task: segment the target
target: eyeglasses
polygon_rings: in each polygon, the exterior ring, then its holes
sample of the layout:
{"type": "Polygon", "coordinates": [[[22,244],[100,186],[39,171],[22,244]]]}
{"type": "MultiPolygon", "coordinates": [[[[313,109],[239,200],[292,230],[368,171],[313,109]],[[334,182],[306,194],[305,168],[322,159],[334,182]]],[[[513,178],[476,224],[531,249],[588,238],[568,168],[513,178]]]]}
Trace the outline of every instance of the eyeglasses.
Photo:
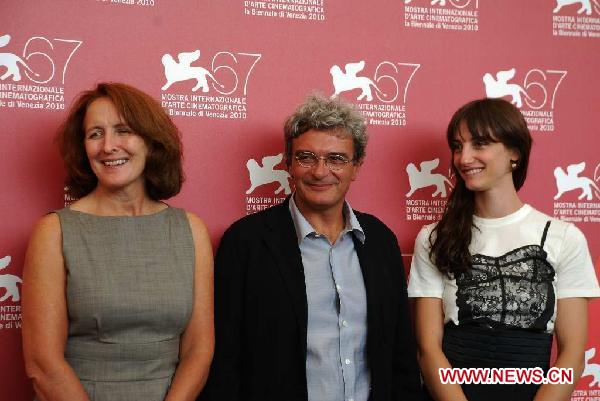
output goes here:
{"type": "Polygon", "coordinates": [[[309,151],[302,151],[296,153],[294,157],[302,167],[309,168],[315,167],[319,162],[319,160],[323,160],[326,166],[331,170],[339,170],[346,166],[350,162],[354,160],[349,159],[345,156],[340,154],[333,153],[322,156],[318,156],[314,153],[309,151]]]}

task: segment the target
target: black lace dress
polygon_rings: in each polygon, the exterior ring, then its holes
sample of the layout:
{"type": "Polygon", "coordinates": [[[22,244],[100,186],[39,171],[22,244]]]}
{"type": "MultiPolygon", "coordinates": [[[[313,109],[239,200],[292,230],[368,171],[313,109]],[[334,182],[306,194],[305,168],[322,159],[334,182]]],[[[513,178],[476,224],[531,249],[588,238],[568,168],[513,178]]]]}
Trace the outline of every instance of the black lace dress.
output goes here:
{"type": "MultiPolygon", "coordinates": [[[[444,327],[443,350],[451,365],[456,368],[526,368],[541,367],[545,372],[549,369],[552,335],[546,332],[547,324],[554,314],[555,298],[553,283],[555,271],[548,261],[546,253],[543,248],[550,222],[548,221],[542,234],[540,244],[527,245],[510,251],[498,257],[493,257],[477,254],[472,256],[472,269],[456,276],[459,325],[450,322],[444,327]]],[[[469,401],[491,401],[495,400],[524,401],[532,400],[539,386],[534,384],[463,384],[462,388],[469,401]]]]}

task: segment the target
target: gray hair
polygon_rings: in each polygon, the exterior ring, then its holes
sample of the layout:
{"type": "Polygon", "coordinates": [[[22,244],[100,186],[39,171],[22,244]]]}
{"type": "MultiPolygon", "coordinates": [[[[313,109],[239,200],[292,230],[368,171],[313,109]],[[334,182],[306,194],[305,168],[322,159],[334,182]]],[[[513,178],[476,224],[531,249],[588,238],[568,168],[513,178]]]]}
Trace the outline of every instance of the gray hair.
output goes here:
{"type": "Polygon", "coordinates": [[[363,116],[355,106],[342,100],[338,97],[330,98],[314,93],[307,97],[304,103],[299,106],[292,115],[287,118],[284,127],[284,134],[286,158],[286,164],[290,166],[292,155],[292,141],[309,130],[328,131],[344,136],[349,136],[353,138],[354,151],[353,160],[355,164],[361,162],[365,156],[368,138],[365,120],[363,116]]]}

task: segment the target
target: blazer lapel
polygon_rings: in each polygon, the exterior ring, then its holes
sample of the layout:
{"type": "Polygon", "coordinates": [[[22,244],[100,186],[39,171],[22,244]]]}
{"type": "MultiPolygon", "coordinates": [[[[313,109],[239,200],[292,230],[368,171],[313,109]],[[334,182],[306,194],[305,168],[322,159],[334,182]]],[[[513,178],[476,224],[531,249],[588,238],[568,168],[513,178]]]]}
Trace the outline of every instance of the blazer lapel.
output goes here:
{"type": "Polygon", "coordinates": [[[267,218],[267,225],[269,229],[266,239],[266,245],[273,255],[288,292],[290,296],[297,319],[299,329],[300,327],[301,348],[306,356],[307,308],[308,310],[304,273],[300,251],[294,225],[288,207],[288,199],[281,204],[272,207],[272,211],[267,218]]]}

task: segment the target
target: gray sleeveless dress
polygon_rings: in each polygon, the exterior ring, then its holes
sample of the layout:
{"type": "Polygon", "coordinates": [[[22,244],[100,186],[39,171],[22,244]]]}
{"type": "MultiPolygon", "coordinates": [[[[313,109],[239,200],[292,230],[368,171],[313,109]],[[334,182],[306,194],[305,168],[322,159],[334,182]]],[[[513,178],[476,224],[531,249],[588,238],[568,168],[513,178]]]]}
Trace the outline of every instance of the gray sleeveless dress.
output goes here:
{"type": "Polygon", "coordinates": [[[190,227],[184,210],[169,207],[155,214],[135,217],[123,216],[112,217],[91,215],[66,208],[58,211],[62,232],[63,252],[67,274],[67,298],[69,325],[65,356],[76,373],[92,401],[162,401],[167,393],[178,361],[180,336],[191,316],[195,252],[190,227]]]}

